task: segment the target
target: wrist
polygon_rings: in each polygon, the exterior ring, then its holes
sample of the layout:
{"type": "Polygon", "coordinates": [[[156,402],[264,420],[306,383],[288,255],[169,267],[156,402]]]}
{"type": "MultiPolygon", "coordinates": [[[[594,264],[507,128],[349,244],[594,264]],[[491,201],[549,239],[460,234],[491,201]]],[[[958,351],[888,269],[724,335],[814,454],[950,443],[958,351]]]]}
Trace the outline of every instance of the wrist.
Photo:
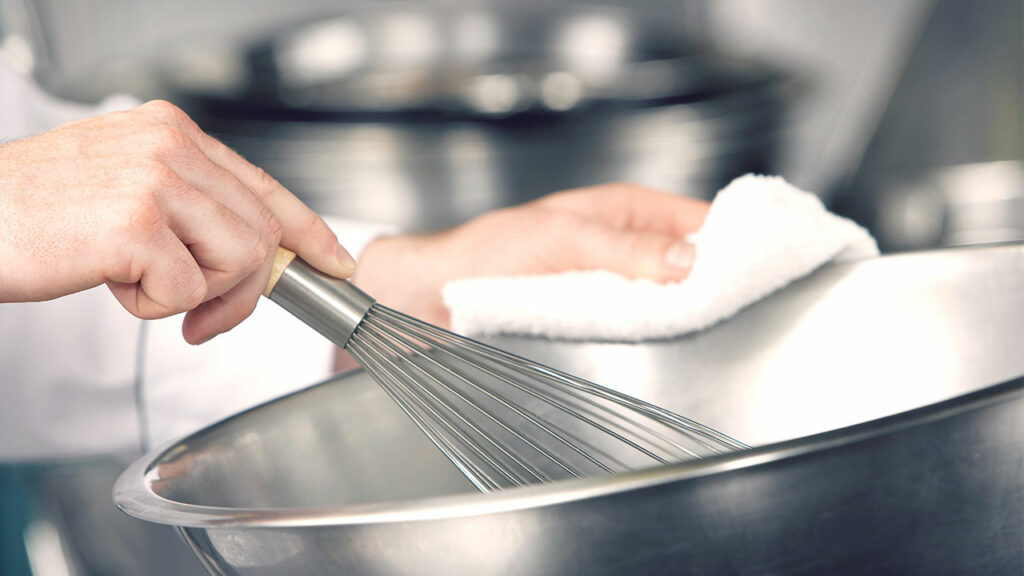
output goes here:
{"type": "Polygon", "coordinates": [[[444,326],[448,325],[448,313],[441,300],[440,291],[444,276],[435,265],[438,260],[435,249],[436,236],[395,235],[378,237],[369,243],[362,252],[352,281],[383,305],[432,323],[444,326]]]}

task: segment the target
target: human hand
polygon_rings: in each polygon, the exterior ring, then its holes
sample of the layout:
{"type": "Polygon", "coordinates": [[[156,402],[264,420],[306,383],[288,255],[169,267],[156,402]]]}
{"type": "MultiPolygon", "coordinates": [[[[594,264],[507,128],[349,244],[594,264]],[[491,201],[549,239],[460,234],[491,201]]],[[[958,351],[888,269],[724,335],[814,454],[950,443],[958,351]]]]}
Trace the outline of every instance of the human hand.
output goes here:
{"type": "Polygon", "coordinates": [[[383,304],[438,325],[448,326],[449,315],[441,299],[441,287],[450,280],[472,276],[555,273],[572,270],[606,269],[631,277],[653,279],[660,282],[679,281],[688,276],[694,257],[694,248],[685,238],[700,228],[710,205],[700,200],[668,194],[633,185],[619,183],[564,191],[515,207],[490,212],[460,226],[432,235],[381,237],[365,248],[353,281],[383,304]]]}
{"type": "Polygon", "coordinates": [[[201,130],[184,112],[168,102],[153,101],[134,109],[69,123],[41,135],[0,146],[0,301],[44,301],[105,283],[126,310],[141,318],[159,318],[187,311],[181,332],[189,343],[200,343],[235,326],[252,312],[267,282],[278,243],[289,248],[318,269],[337,277],[350,277],[355,265],[323,220],[271,177],[201,130]]]}

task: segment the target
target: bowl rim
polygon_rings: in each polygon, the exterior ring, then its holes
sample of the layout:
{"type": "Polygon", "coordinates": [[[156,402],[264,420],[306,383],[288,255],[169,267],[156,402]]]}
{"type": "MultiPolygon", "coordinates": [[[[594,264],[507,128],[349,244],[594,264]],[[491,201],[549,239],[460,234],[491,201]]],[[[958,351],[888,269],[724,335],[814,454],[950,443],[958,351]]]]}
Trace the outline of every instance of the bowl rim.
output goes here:
{"type": "Polygon", "coordinates": [[[153,470],[156,463],[168,453],[219,426],[275,402],[348,377],[348,373],[256,406],[213,424],[182,439],[169,442],[134,461],[118,478],[113,491],[113,500],[122,511],[141,520],[187,528],[287,528],[361,525],[451,519],[538,508],[607,496],[736,471],[869,440],[1003,402],[1024,399],[1024,375],[928,405],[865,422],[799,438],[701,459],[607,476],[560,481],[487,493],[463,493],[411,500],[388,501],[310,508],[289,507],[275,508],[238,508],[191,504],[165,498],[152,490],[153,470]]]}

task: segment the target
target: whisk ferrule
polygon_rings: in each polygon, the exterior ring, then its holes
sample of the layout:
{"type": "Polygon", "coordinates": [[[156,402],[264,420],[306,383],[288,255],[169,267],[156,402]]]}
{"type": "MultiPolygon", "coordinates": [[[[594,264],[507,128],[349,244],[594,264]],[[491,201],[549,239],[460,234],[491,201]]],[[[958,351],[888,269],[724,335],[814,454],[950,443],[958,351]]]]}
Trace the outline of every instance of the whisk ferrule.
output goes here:
{"type": "Polygon", "coordinates": [[[318,271],[301,259],[295,258],[284,270],[268,297],[340,347],[345,347],[357,327],[375,302],[373,298],[349,282],[330,277],[318,271]]]}

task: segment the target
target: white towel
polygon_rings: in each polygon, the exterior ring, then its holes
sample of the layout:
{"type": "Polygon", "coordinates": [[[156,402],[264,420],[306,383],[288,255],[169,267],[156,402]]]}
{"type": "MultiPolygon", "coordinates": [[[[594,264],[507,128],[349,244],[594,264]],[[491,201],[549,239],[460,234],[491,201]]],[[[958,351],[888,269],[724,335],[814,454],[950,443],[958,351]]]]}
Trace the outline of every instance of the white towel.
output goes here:
{"type": "Polygon", "coordinates": [[[878,247],[868,232],[850,220],[829,213],[816,196],[792,186],[780,177],[746,175],[736,179],[716,195],[701,230],[695,235],[696,257],[691,273],[684,281],[667,284],[627,278],[607,271],[579,271],[548,275],[467,278],[448,283],[443,290],[444,302],[450,311],[453,330],[468,335],[512,333],[576,339],[629,341],[673,336],[709,327],[828,262],[877,256],[878,247]]]}

